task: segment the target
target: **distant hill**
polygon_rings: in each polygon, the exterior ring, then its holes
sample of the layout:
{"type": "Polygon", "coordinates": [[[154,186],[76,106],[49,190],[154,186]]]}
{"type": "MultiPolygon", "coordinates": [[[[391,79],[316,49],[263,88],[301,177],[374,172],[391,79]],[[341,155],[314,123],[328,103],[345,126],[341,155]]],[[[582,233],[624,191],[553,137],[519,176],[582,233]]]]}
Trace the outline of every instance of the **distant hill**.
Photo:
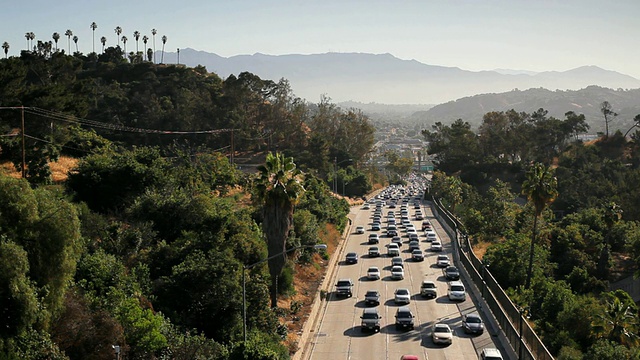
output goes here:
{"type": "Polygon", "coordinates": [[[467,97],[435,106],[426,111],[418,111],[411,116],[411,122],[431,124],[438,121],[448,124],[460,118],[476,127],[480,125],[484,114],[491,111],[506,111],[512,109],[517,111],[530,113],[540,108],[547,110],[549,115],[561,119],[565,118],[564,114],[569,111],[573,111],[578,114],[584,114],[591,128],[589,132],[593,133],[604,130],[603,118],[599,108],[603,101],[609,101],[618,117],[610,123],[610,130],[621,129],[624,133],[633,123],[633,118],[640,113],[640,89],[628,90],[614,90],[597,86],[590,86],[576,91],[552,91],[540,88],[522,91],[518,90],[494,94],[484,94],[467,97]]]}
{"type": "MultiPolygon", "coordinates": [[[[520,70],[505,70],[472,72],[453,67],[429,65],[413,60],[403,60],[388,54],[346,53],[330,53],[307,55],[281,55],[277,56],[261,54],[232,56],[228,58],[187,48],[180,50],[180,62],[189,66],[202,65],[224,78],[232,74],[236,75],[244,71],[249,71],[265,79],[278,80],[282,78],[288,79],[295,94],[312,102],[317,102],[323,94],[338,102],[352,101],[364,103],[397,104],[436,104],[479,94],[500,93],[517,89],[540,88],[577,90],[592,85],[613,88],[633,89],[640,88],[640,81],[630,76],[592,66],[586,66],[563,72],[550,72],[532,73],[520,70]]],[[[165,53],[165,59],[176,59],[176,53],[165,53]]]]}

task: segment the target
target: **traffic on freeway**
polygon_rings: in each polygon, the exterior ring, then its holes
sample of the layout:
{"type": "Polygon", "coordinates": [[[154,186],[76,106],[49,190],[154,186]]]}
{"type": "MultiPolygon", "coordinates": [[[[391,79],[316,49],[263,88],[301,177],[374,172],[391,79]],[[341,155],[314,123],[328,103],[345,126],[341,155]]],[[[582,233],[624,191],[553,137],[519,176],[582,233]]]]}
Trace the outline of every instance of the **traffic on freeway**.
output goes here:
{"type": "Polygon", "coordinates": [[[310,350],[303,359],[399,359],[414,356],[418,359],[479,359],[484,348],[497,348],[484,324],[485,314],[477,310],[468,291],[466,280],[461,276],[451,255],[451,244],[448,236],[423,200],[425,180],[416,178],[404,186],[396,185],[388,187],[359,207],[352,208],[350,232],[340,253],[333,256],[340,256],[331,289],[320,312],[317,328],[312,330],[310,350]]]}

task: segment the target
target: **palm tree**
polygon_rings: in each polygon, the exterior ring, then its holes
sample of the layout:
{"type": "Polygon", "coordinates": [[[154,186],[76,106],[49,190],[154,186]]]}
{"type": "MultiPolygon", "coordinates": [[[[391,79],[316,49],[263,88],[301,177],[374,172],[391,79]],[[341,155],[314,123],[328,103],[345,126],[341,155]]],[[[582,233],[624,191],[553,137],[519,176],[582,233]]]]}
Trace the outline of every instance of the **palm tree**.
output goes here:
{"type": "Polygon", "coordinates": [[[285,264],[286,257],[285,250],[286,242],[292,223],[294,208],[305,190],[300,182],[301,172],[297,169],[292,157],[286,157],[280,153],[267,153],[265,164],[258,168],[260,175],[256,187],[256,196],[263,206],[263,228],[268,244],[268,255],[275,258],[268,261],[272,284],[271,289],[271,308],[277,307],[277,286],[278,278],[285,264]]]}
{"type": "Polygon", "coordinates": [[[122,39],[123,44],[123,48],[125,56],[126,56],[126,43],[128,40],[128,38],[127,37],[123,35],[121,39],[122,39]]]}
{"type": "Polygon", "coordinates": [[[78,52],[78,36],[75,36],[74,34],[73,39],[73,40],[75,44],[76,48],[76,52],[78,52]]]}
{"type": "Polygon", "coordinates": [[[142,38],[145,48],[146,50],[147,48],[147,43],[149,39],[145,34],[142,38]]]}
{"type": "Polygon", "coordinates": [[[633,302],[621,300],[618,296],[609,296],[605,304],[605,312],[597,315],[593,324],[593,331],[597,337],[607,339],[629,347],[635,346],[639,343],[638,329],[638,318],[633,302]]]}
{"type": "Polygon", "coordinates": [[[72,30],[68,29],[67,29],[64,35],[68,37],[68,52],[70,55],[70,41],[73,34],[72,30]]]}
{"type": "Polygon", "coordinates": [[[152,32],[153,40],[153,60],[155,64],[155,35],[157,34],[157,30],[156,29],[152,29],[151,32],[152,32]]]}
{"type": "Polygon", "coordinates": [[[605,127],[606,131],[605,136],[607,139],[609,136],[609,124],[613,119],[614,118],[618,116],[618,114],[612,110],[612,106],[611,105],[608,101],[604,101],[601,105],[601,109],[600,109],[604,117],[605,123],[605,127]]]}
{"type": "Polygon", "coordinates": [[[29,38],[31,42],[30,41],[31,47],[32,49],[33,47],[33,40],[34,40],[36,36],[35,37],[35,33],[31,32],[29,32],[29,38]]]}
{"type": "Polygon", "coordinates": [[[8,54],[8,51],[10,47],[9,43],[5,41],[2,45],[2,49],[3,49],[5,54],[5,58],[7,58],[8,54]]]}
{"type": "Polygon", "coordinates": [[[118,47],[120,44],[120,35],[122,32],[122,28],[119,26],[117,26],[114,30],[117,36],[116,35],[118,42],[118,47]]]}
{"type": "Polygon", "coordinates": [[[138,47],[140,35],[141,35],[139,31],[134,31],[133,35],[135,39],[136,43],[136,55],[138,52],[138,47]]]}
{"type": "Polygon", "coordinates": [[[104,53],[104,48],[107,40],[105,36],[102,36],[100,40],[102,44],[102,53],[104,53]]]}
{"type": "Polygon", "coordinates": [[[531,286],[531,281],[534,251],[534,245],[536,240],[538,219],[545,208],[555,200],[558,194],[557,189],[557,179],[553,176],[553,171],[541,163],[536,163],[526,172],[526,179],[522,185],[522,194],[526,195],[528,200],[533,203],[535,213],[531,243],[530,247],[529,262],[525,288],[527,289],[531,286]]]}
{"type": "Polygon", "coordinates": [[[162,38],[162,44],[163,42],[162,50],[161,59],[161,63],[163,63],[164,50],[167,39],[166,35],[163,35],[162,38]]]}
{"type": "Polygon", "coordinates": [[[93,48],[93,53],[95,53],[95,31],[97,28],[98,27],[96,23],[95,22],[91,22],[93,23],[90,25],[91,30],[92,28],[93,34],[92,44],[93,48]]]}
{"type": "Polygon", "coordinates": [[[55,31],[52,35],[52,37],[55,43],[56,49],[55,47],[56,53],[58,50],[58,41],[60,38],[60,34],[56,32],[55,31]]]}

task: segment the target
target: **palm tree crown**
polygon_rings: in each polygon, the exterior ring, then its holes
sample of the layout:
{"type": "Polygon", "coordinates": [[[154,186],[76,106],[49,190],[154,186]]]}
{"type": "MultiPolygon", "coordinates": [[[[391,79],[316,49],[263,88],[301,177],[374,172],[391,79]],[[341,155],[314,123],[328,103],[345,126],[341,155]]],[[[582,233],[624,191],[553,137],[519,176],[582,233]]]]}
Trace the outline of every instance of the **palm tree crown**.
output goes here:
{"type": "Polygon", "coordinates": [[[58,41],[60,38],[60,34],[58,32],[54,32],[52,35],[52,37],[55,43],[56,47],[56,52],[58,49],[58,41]]]}
{"type": "Polygon", "coordinates": [[[67,29],[64,35],[68,37],[68,52],[70,55],[70,44],[71,38],[73,35],[73,34],[72,30],[68,29],[67,29]]]}
{"type": "Polygon", "coordinates": [[[5,41],[2,45],[2,49],[3,49],[5,54],[5,58],[7,58],[8,54],[8,51],[10,47],[9,43],[5,41]]]}
{"type": "Polygon", "coordinates": [[[93,37],[92,41],[93,51],[95,54],[95,31],[97,28],[98,27],[96,23],[94,22],[92,22],[90,26],[91,30],[92,28],[93,37]]]}
{"type": "Polygon", "coordinates": [[[119,26],[117,26],[114,30],[117,36],[116,37],[118,41],[118,47],[120,43],[120,35],[122,32],[122,28],[119,26]]]}

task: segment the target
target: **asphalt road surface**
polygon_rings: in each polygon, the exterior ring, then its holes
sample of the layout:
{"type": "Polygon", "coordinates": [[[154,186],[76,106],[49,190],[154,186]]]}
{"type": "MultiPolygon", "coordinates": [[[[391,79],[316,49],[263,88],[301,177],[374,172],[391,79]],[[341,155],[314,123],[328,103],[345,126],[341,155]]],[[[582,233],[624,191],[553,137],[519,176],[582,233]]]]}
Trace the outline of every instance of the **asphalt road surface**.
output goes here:
{"type": "Polygon", "coordinates": [[[344,247],[332,285],[340,278],[349,278],[354,282],[353,297],[337,297],[334,291],[328,294],[326,306],[320,312],[319,327],[311,337],[312,345],[307,359],[398,359],[405,354],[417,355],[421,359],[437,360],[442,359],[478,359],[479,352],[485,347],[496,347],[488,330],[480,335],[466,335],[461,325],[462,314],[477,311],[468,291],[466,301],[460,302],[449,301],[447,294],[448,287],[441,268],[437,267],[435,260],[438,254],[447,254],[452,261],[450,239],[434,217],[430,207],[421,205],[425,219],[430,220],[443,245],[442,253],[432,252],[421,228],[422,220],[415,220],[413,203],[409,203],[409,218],[418,230],[421,248],[426,258],[423,262],[411,262],[406,231],[399,225],[399,234],[402,238],[401,256],[404,260],[405,278],[401,280],[392,280],[390,276],[391,257],[386,256],[386,246],[392,239],[386,236],[386,219],[388,211],[395,211],[399,221],[400,205],[395,209],[382,206],[382,231],[371,231],[372,216],[375,206],[368,210],[357,207],[351,209],[352,226],[344,247]],[[380,304],[377,308],[382,316],[380,332],[362,332],[360,315],[365,307],[364,294],[373,288],[381,292],[380,304]],[[410,306],[415,316],[415,330],[397,330],[395,326],[395,312],[399,306],[394,303],[394,291],[400,287],[408,288],[412,294],[410,306]],[[431,337],[431,326],[437,322],[448,323],[454,333],[452,345],[435,345],[431,337]],[[380,248],[382,256],[375,258],[368,258],[368,235],[373,232],[380,234],[380,248]],[[420,297],[420,286],[423,280],[436,281],[438,295],[434,300],[420,297]],[[371,266],[378,266],[381,272],[381,280],[367,280],[366,271],[371,266]],[[347,252],[357,252],[360,260],[355,264],[345,264],[344,257],[347,252]],[[365,226],[365,234],[355,234],[356,226],[365,226]]]}

